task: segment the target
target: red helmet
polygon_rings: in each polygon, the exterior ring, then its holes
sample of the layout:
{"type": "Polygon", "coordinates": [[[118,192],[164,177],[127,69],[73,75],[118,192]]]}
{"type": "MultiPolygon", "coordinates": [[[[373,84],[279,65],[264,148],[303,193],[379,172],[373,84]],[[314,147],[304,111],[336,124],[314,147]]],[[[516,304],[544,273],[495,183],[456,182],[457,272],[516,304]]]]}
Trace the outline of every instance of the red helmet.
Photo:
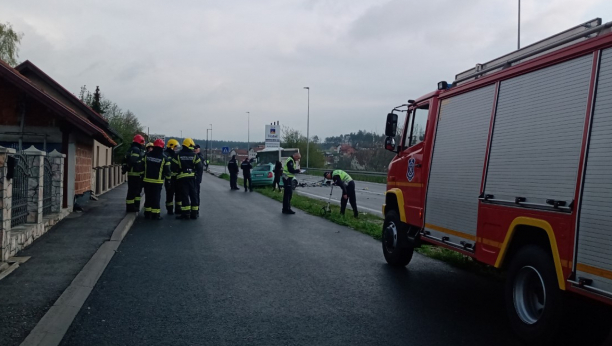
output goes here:
{"type": "Polygon", "coordinates": [[[159,147],[163,149],[165,145],[164,141],[161,139],[156,139],[153,144],[155,147],[159,147]]]}
{"type": "Polygon", "coordinates": [[[145,141],[144,137],[142,135],[138,134],[134,136],[133,141],[133,142],[138,143],[142,145],[144,145],[145,141]]]}

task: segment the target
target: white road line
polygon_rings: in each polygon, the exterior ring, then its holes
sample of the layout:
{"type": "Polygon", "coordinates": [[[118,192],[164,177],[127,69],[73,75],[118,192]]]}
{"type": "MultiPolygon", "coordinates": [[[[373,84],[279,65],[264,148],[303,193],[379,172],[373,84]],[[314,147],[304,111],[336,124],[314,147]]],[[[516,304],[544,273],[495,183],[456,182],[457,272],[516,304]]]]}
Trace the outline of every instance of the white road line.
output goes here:
{"type": "MultiPolygon", "coordinates": [[[[324,197],[308,193],[300,191],[295,191],[299,194],[302,194],[314,197],[319,199],[326,200],[328,199],[328,197],[324,197]]],[[[381,205],[381,210],[377,210],[361,206],[358,205],[358,209],[364,209],[374,213],[381,214],[382,216],[382,207],[381,205]]],[[[332,203],[333,201],[335,204],[339,204],[341,203],[334,199],[332,199],[332,203]]]]}

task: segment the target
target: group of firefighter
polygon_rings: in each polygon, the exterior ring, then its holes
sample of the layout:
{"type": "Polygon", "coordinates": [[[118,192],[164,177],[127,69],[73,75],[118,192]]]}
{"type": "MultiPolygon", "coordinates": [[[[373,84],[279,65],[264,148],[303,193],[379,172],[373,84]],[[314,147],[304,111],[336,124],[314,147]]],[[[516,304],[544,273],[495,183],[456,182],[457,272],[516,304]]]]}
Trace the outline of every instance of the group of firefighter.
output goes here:
{"type": "MultiPolygon", "coordinates": [[[[185,138],[178,152],[179,142],[175,139],[171,139],[166,143],[161,139],[157,139],[152,143],[148,143],[145,147],[145,138],[141,135],[135,135],[133,141],[124,158],[123,173],[127,173],[128,190],[126,200],[126,212],[140,212],[141,193],[143,189],[145,194],[144,215],[146,219],[161,220],[161,207],[160,203],[162,187],[166,189],[166,208],[169,215],[176,215],[176,219],[195,219],[199,218],[200,190],[204,168],[208,163],[201,155],[199,146],[190,138],[185,138]]],[[[350,202],[355,218],[358,217],[355,193],[355,184],[352,178],[343,170],[326,171],[323,176],[342,189],[341,214],[345,213],[347,202],[350,202]]],[[[296,214],[291,208],[293,177],[300,171],[295,168],[295,163],[300,160],[300,154],[296,153],[287,159],[281,171],[283,177],[284,193],[282,214],[296,214]]],[[[231,189],[238,189],[235,183],[238,167],[235,163],[235,157],[231,157],[237,169],[233,170],[230,161],[231,189]]],[[[248,166],[248,170],[243,167],[245,179],[245,192],[247,188],[246,182],[250,179],[250,163],[245,159],[248,166]]],[[[273,185],[278,186],[278,177],[273,185]]]]}
{"type": "Polygon", "coordinates": [[[157,139],[152,143],[145,144],[145,138],[140,135],[135,135],[133,141],[124,158],[123,171],[128,177],[128,190],[126,200],[126,212],[140,212],[141,193],[143,189],[145,194],[144,215],[146,219],[161,220],[161,207],[160,203],[162,187],[165,187],[166,195],[166,208],[169,215],[176,215],[176,219],[195,219],[199,218],[200,188],[204,167],[208,164],[201,155],[199,146],[190,138],[185,138],[179,151],[179,142],[175,139],[168,140],[167,144],[161,139],[157,139]]]}

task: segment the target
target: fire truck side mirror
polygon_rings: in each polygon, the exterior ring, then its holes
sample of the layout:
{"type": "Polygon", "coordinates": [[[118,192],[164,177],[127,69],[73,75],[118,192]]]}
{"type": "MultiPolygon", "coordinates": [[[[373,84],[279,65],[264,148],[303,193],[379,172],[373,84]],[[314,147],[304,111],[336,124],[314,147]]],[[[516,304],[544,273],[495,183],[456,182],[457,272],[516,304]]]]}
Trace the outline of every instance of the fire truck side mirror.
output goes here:
{"type": "Polygon", "coordinates": [[[396,149],[395,141],[394,137],[388,136],[385,140],[385,149],[389,151],[396,152],[397,152],[396,149]]]}
{"type": "Polygon", "coordinates": [[[389,137],[395,137],[397,129],[398,115],[397,115],[393,113],[389,113],[387,116],[385,131],[385,135],[389,137]]]}

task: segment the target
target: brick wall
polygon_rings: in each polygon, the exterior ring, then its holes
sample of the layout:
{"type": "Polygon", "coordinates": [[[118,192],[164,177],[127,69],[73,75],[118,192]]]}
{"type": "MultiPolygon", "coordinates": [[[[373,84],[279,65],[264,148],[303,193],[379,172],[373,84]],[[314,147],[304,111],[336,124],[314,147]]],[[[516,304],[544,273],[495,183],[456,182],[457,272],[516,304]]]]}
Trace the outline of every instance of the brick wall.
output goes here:
{"type": "Polygon", "coordinates": [[[76,145],[76,165],[75,188],[75,194],[78,195],[82,194],[87,191],[91,190],[91,184],[93,149],[93,143],[89,145],[77,142],[76,145]]]}

